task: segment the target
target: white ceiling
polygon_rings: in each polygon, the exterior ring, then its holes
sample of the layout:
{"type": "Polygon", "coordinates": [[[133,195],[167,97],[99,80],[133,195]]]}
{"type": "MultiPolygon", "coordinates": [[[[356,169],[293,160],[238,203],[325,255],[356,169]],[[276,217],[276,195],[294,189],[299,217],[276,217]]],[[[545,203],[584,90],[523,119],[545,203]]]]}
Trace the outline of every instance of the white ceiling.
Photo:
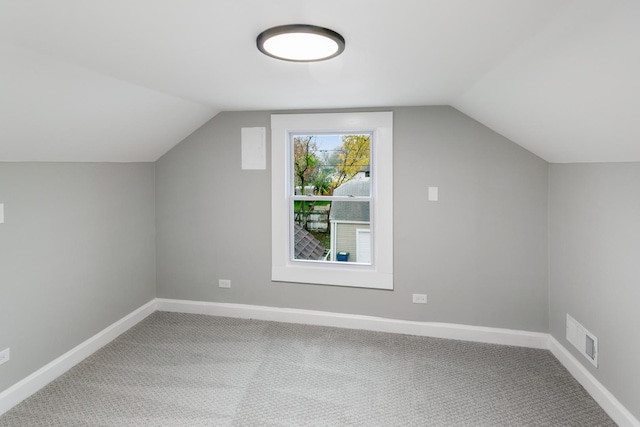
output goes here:
{"type": "Polygon", "coordinates": [[[221,110],[245,110],[430,105],[450,104],[550,162],[640,161],[640,1],[634,0],[221,0],[0,0],[0,161],[154,161],[221,110]],[[346,50],[342,56],[323,63],[301,64],[278,61],[258,53],[254,38],[266,28],[287,23],[307,23],[329,27],[346,37],[346,50]]]}

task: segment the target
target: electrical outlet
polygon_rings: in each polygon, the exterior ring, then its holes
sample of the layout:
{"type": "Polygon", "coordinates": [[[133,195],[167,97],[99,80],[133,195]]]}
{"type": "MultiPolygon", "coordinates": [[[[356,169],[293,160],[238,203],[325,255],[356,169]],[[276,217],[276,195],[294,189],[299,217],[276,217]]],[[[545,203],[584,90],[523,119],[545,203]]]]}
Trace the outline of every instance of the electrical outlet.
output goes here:
{"type": "Polygon", "coordinates": [[[10,349],[8,348],[0,352],[0,365],[10,360],[10,349]]]}
{"type": "Polygon", "coordinates": [[[220,279],[219,282],[219,287],[222,288],[230,288],[231,286],[231,281],[227,279],[220,279]]]}
{"type": "Polygon", "coordinates": [[[425,294],[413,294],[412,297],[412,302],[414,303],[423,304],[427,304],[427,295],[425,294]]]}

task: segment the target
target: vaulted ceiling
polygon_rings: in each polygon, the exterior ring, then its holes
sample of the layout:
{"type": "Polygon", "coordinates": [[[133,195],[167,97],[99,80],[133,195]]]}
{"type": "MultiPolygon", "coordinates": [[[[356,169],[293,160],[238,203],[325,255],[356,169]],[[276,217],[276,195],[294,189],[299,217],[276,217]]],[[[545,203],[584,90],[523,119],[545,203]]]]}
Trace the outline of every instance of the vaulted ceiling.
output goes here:
{"type": "Polygon", "coordinates": [[[220,111],[428,105],[451,105],[548,161],[557,162],[640,161],[640,2],[636,0],[205,0],[0,0],[0,161],[154,161],[220,111]],[[344,35],[347,50],[339,57],[323,63],[300,64],[278,61],[258,53],[254,38],[268,27],[290,23],[306,23],[328,27],[344,35]]]}

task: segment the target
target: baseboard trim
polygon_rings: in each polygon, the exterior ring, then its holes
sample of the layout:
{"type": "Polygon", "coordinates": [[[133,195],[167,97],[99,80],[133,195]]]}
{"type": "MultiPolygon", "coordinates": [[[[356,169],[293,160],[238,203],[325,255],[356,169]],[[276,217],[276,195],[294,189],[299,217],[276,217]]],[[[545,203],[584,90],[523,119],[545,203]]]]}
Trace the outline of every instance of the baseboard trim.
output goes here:
{"type": "Polygon", "coordinates": [[[292,323],[297,323],[394,333],[487,343],[544,349],[548,349],[548,334],[495,328],[443,323],[410,321],[358,315],[309,310],[271,307],[239,304],[165,299],[157,299],[157,310],[162,311],[222,316],[226,317],[245,318],[292,323]]]}
{"type": "Polygon", "coordinates": [[[29,396],[30,396],[155,311],[165,311],[273,321],[366,330],[506,345],[543,349],[549,349],[552,353],[618,425],[622,427],[640,427],[640,422],[563,346],[549,334],[505,329],[443,323],[409,321],[368,316],[298,309],[283,308],[238,304],[180,300],[158,298],[149,302],[7,389],[0,393],[0,416],[29,396]]]}
{"type": "Polygon", "coordinates": [[[0,395],[0,416],[4,413],[45,386],[83,360],[152,313],[156,310],[156,300],[154,299],[106,328],[62,355],[4,391],[0,395]]]}
{"type": "Polygon", "coordinates": [[[640,422],[576,359],[561,344],[548,334],[505,329],[453,324],[409,321],[376,317],[319,311],[237,304],[166,299],[157,299],[157,310],[164,311],[232,317],[336,327],[358,329],[451,339],[505,345],[543,349],[549,349],[612,419],[621,427],[640,427],[640,422]]]}
{"type": "Polygon", "coordinates": [[[621,427],[640,427],[640,421],[623,406],[569,351],[553,337],[549,336],[549,348],[552,353],[569,372],[577,380],[612,419],[621,427]]]}

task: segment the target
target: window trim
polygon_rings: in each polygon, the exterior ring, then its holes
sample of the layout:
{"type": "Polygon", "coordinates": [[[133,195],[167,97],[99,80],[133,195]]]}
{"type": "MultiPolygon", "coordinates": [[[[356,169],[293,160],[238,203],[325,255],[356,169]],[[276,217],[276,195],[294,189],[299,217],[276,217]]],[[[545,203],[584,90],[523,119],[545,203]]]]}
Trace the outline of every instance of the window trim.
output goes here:
{"type": "Polygon", "coordinates": [[[272,281],[307,283],[392,290],[393,286],[393,112],[368,112],[362,113],[271,114],[272,169],[272,281]],[[342,133],[362,133],[371,132],[373,136],[372,153],[372,220],[371,237],[373,241],[372,265],[295,261],[290,259],[289,229],[290,225],[288,177],[291,171],[290,157],[287,149],[290,135],[304,133],[308,134],[333,132],[342,133]]]}

